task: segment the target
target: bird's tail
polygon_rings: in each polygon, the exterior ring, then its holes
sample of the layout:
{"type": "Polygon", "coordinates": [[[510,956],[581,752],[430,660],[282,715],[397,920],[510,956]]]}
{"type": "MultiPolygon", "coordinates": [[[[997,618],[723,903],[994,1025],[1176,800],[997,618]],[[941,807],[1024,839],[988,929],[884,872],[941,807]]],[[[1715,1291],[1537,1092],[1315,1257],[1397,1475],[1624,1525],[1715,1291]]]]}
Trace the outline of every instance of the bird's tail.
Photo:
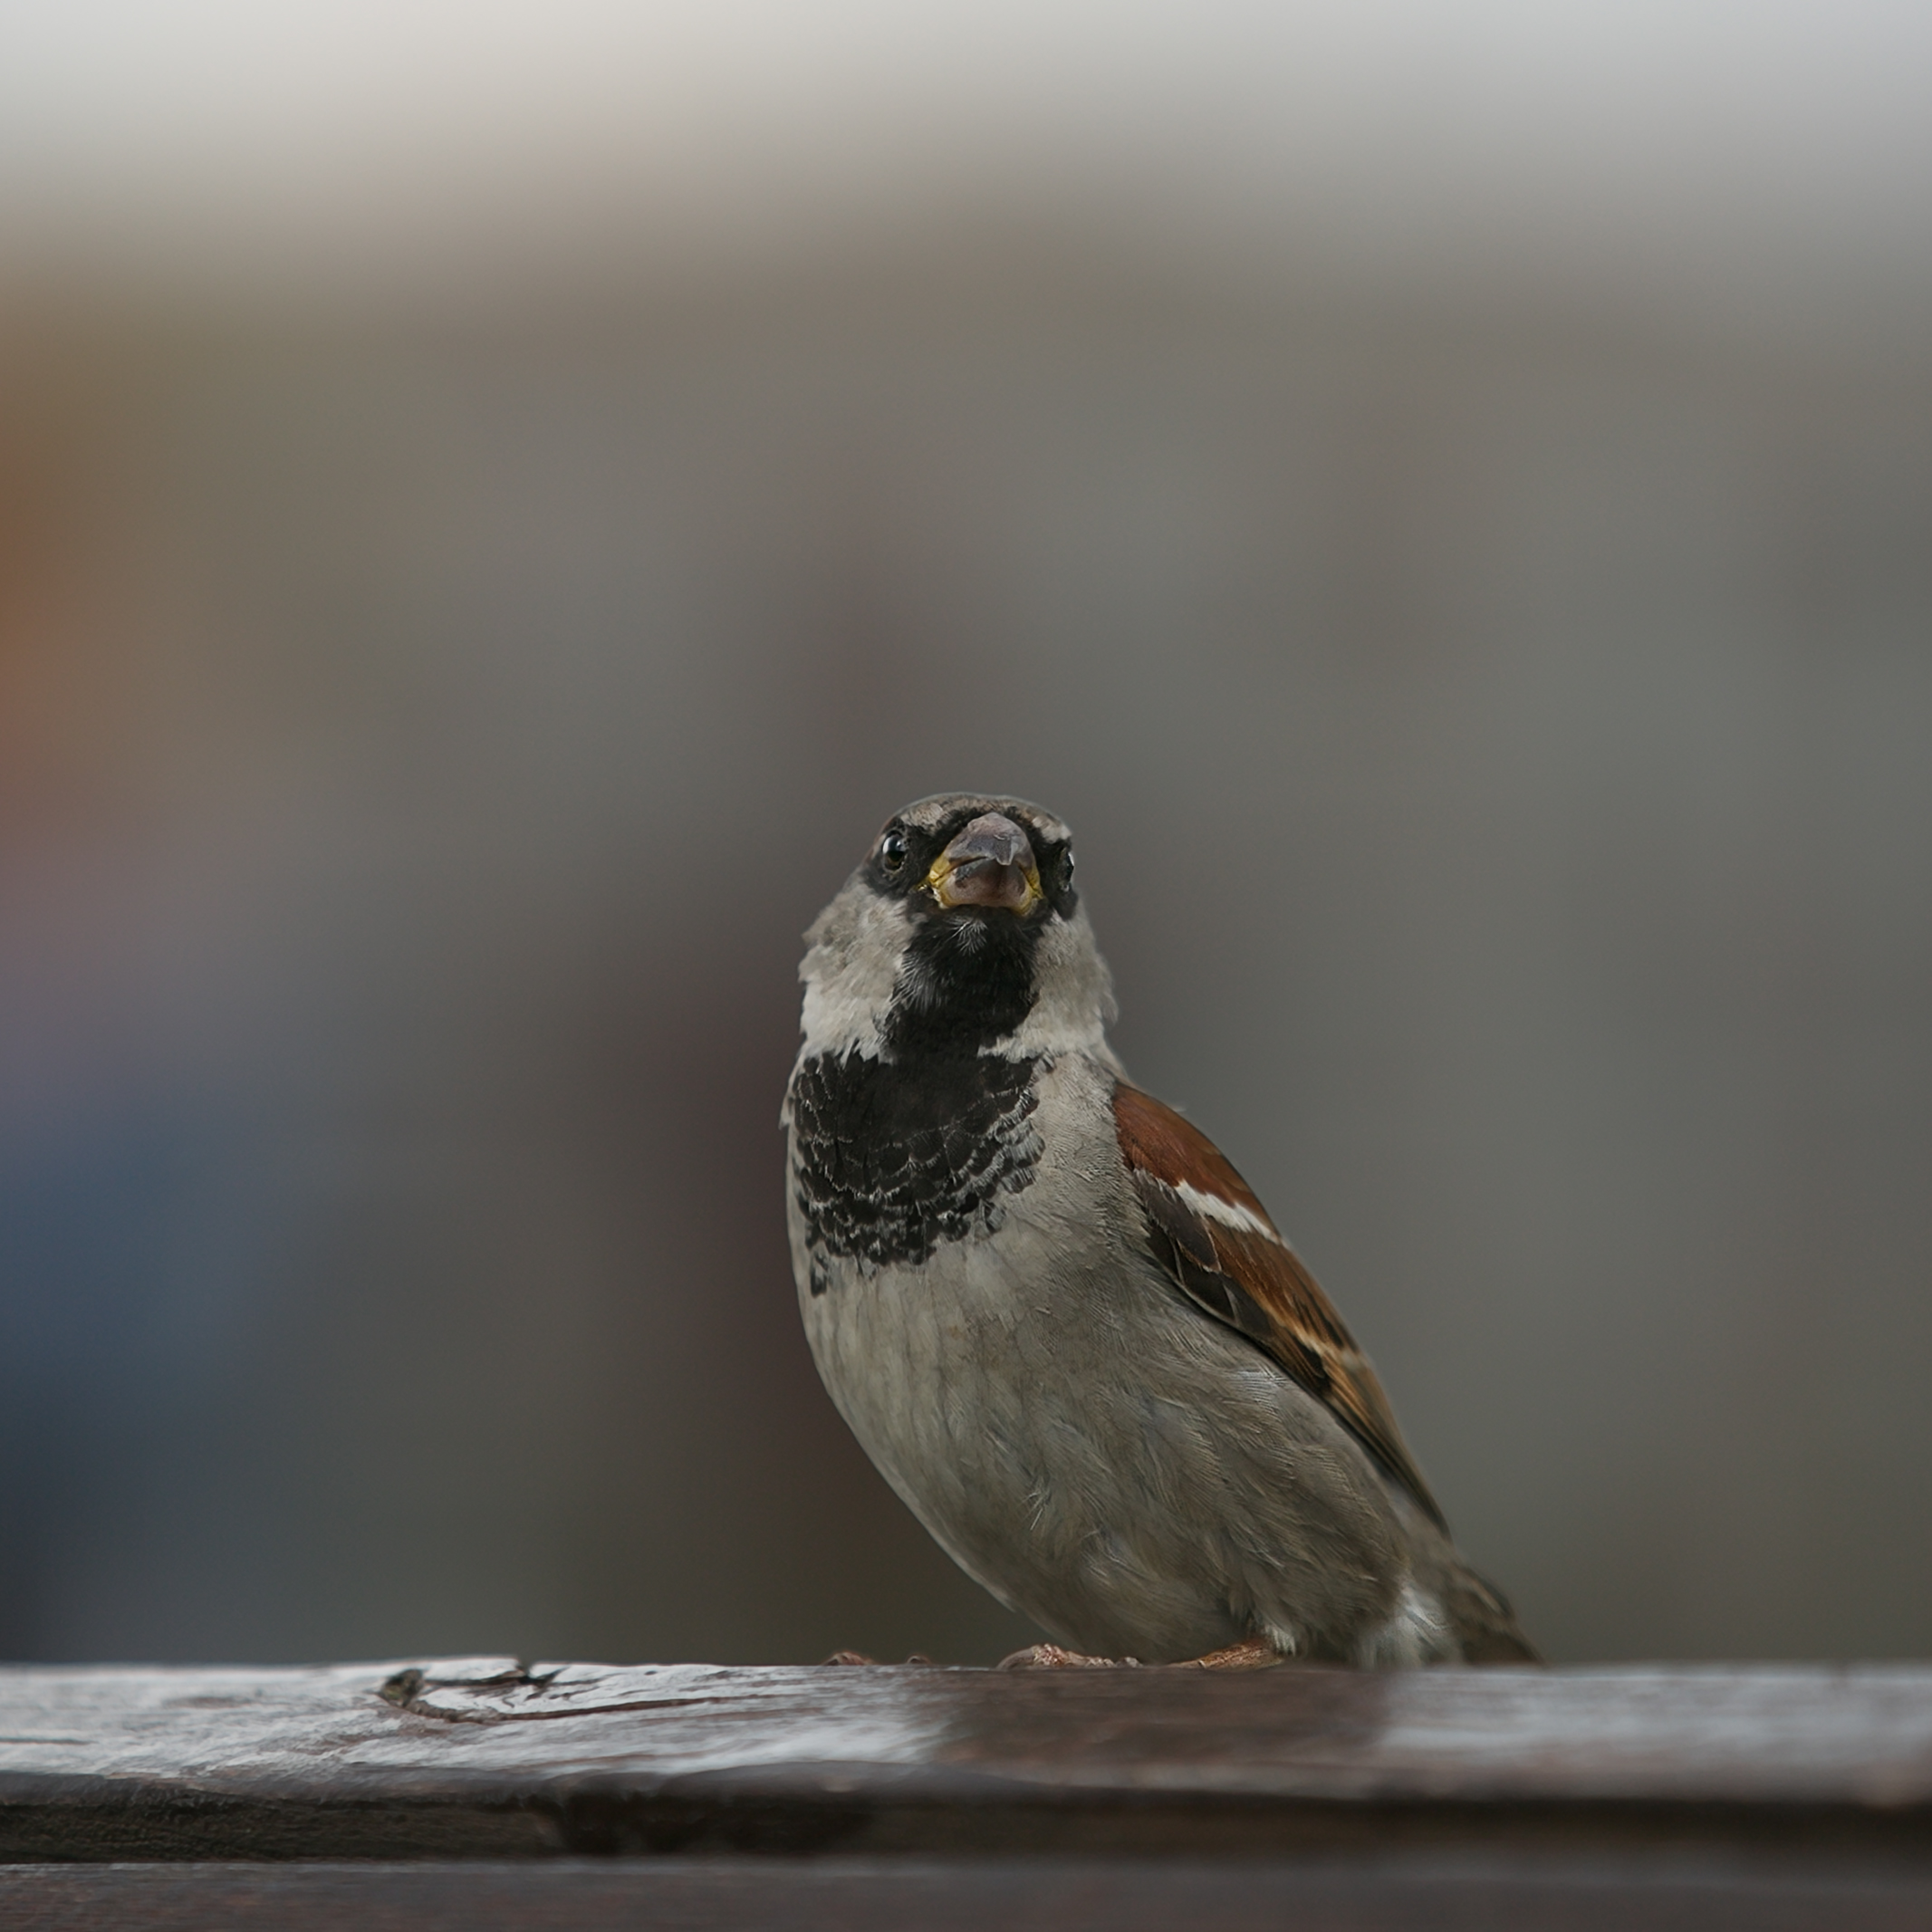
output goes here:
{"type": "Polygon", "coordinates": [[[1504,1594],[1470,1569],[1458,1563],[1446,1580],[1441,1600],[1452,1621],[1464,1661],[1473,1665],[1541,1664],[1543,1660],[1519,1627],[1513,1609],[1504,1594]]]}

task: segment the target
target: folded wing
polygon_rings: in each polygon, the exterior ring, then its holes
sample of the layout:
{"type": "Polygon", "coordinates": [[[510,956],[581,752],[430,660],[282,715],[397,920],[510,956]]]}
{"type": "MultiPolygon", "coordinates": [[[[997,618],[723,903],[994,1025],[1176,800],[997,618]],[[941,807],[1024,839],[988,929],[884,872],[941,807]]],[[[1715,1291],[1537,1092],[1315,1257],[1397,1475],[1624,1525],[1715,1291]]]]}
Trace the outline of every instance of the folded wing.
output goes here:
{"type": "Polygon", "coordinates": [[[1442,1514],[1408,1454],[1376,1374],[1326,1297],[1238,1173],[1206,1137],[1174,1110],[1123,1081],[1115,1089],[1114,1110],[1120,1145],[1143,1209],[1151,1252],[1180,1290],[1206,1313],[1249,1338],[1342,1422],[1387,1475],[1401,1485],[1437,1523],[1446,1527],[1442,1514]]]}

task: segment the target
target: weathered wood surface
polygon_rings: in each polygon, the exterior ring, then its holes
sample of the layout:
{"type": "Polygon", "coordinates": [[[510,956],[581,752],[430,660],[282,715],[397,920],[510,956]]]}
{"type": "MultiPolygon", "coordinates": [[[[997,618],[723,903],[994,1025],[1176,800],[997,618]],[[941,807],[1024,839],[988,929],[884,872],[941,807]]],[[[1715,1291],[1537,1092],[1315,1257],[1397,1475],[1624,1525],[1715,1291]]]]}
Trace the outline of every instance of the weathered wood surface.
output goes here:
{"type": "Polygon", "coordinates": [[[505,1863],[0,1866],[0,1924],[16,1932],[1923,1932],[1932,1922],[1932,1879],[1906,1873],[1809,1870],[1753,1874],[1712,1862],[1595,1861],[1581,1868],[1514,1869],[1466,1859],[1164,1860],[828,1859],[521,1861],[505,1863]]]}
{"type": "Polygon", "coordinates": [[[745,1851],[874,1857],[1154,1852],[1203,1857],[1520,1851],[1566,1857],[1668,1846],[1679,1853],[1873,1860],[1922,1875],[1932,1861],[1932,1669],[1919,1668],[1464,1670],[1376,1674],[1312,1668],[1217,1677],[1187,1669],[1012,1674],[933,1668],[520,1668],[505,1658],[301,1669],[13,1668],[0,1672],[0,1859],[478,1858],[745,1851]]]}

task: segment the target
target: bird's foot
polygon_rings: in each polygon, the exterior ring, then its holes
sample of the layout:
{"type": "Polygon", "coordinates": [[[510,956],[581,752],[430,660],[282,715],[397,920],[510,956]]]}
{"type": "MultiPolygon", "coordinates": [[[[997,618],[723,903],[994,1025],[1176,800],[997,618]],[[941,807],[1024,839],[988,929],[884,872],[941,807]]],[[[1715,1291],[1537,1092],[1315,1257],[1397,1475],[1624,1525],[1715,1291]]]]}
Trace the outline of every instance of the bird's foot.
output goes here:
{"type": "Polygon", "coordinates": [[[1251,1638],[1187,1661],[1175,1668],[1213,1670],[1241,1670],[1273,1668],[1285,1661],[1283,1653],[1263,1639],[1251,1638]]]}
{"type": "Polygon", "coordinates": [[[1040,1643],[1013,1653],[1002,1659],[997,1668],[1002,1670],[1130,1668],[1139,1668],[1139,1660],[1131,1658],[1114,1658],[1087,1655],[1051,1643],[1040,1643]]]}

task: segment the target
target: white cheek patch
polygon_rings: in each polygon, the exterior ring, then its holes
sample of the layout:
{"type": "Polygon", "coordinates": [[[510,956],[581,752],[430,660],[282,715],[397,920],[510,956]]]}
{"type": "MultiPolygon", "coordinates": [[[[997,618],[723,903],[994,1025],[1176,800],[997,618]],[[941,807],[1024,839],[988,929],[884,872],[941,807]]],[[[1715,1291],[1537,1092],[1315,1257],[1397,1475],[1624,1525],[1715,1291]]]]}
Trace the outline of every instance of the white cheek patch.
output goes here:
{"type": "Polygon", "coordinates": [[[1175,1186],[1175,1191],[1186,1205],[1203,1216],[1235,1231],[1254,1235],[1283,1245],[1280,1235],[1262,1218],[1245,1206],[1198,1188],[1183,1180],[1175,1186]]]}
{"type": "MultiPolygon", "coordinates": [[[[930,969],[907,953],[916,922],[902,900],[882,897],[856,875],[825,909],[808,934],[809,948],[800,969],[804,985],[803,1058],[856,1051],[872,1056],[881,1052],[880,1028],[896,996],[915,1013],[930,1005],[934,992],[921,977],[930,969]]],[[[1069,919],[1053,918],[1040,933],[1033,960],[1034,996],[1032,1011],[1014,1031],[983,1050],[1009,1057],[1046,1057],[1080,1051],[1115,1065],[1105,1042],[1105,1028],[1114,1013],[1110,976],[1096,949],[1082,909],[1069,919]]],[[[979,928],[968,927],[960,937],[966,949],[985,942],[979,928]]]]}
{"type": "Polygon", "coordinates": [[[1035,1004],[1023,1024],[991,1050],[1005,1053],[1054,1054],[1077,1052],[1105,1055],[1104,1027],[1115,1016],[1110,977],[1095,947],[1083,909],[1077,908],[1072,919],[1052,918],[1040,934],[1034,956],[1035,1004]]]}
{"type": "Polygon", "coordinates": [[[858,1050],[874,1054],[879,1050],[879,1026],[891,996],[908,925],[903,906],[879,898],[857,879],[850,881],[811,929],[810,947],[800,970],[805,989],[802,1019],[804,1055],[858,1050]]]}
{"type": "Polygon", "coordinates": [[[804,997],[803,1017],[803,1054],[807,1057],[857,1050],[876,1055],[879,1046],[873,1003],[853,995],[848,989],[808,987],[804,997]]]}

